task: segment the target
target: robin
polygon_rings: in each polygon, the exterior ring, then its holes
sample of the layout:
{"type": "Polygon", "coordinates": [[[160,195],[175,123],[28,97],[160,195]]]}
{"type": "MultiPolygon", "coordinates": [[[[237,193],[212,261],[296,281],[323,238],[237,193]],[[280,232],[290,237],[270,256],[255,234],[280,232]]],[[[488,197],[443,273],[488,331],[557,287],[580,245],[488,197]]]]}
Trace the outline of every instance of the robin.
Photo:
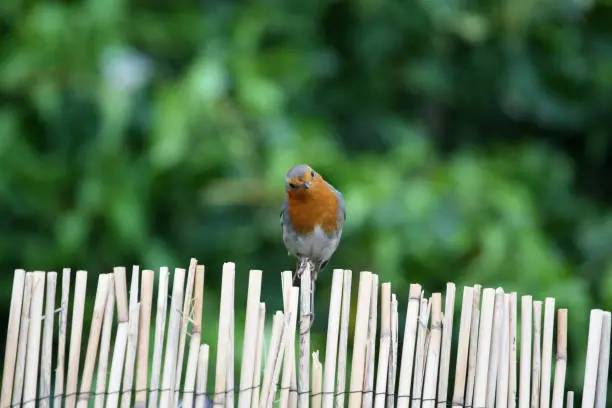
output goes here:
{"type": "MultiPolygon", "coordinates": [[[[293,167],[287,172],[285,184],[286,194],[280,217],[284,245],[286,246],[288,253],[298,259],[298,272],[300,262],[310,260],[314,266],[311,278],[312,282],[311,305],[314,311],[314,283],[319,272],[325,267],[336,250],[340,241],[344,224],[346,218],[345,203],[342,194],[326,181],[313,169],[307,165],[301,164],[293,167]]],[[[294,279],[299,276],[297,271],[294,279]]],[[[314,322],[314,312],[311,317],[314,322]]]]}

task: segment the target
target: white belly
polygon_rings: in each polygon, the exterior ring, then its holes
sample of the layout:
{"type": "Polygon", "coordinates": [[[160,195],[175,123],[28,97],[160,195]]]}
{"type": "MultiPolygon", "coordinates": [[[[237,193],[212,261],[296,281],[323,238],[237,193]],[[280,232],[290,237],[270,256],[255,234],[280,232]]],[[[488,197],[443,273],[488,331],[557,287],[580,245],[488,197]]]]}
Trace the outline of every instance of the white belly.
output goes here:
{"type": "Polygon", "coordinates": [[[337,248],[340,239],[341,233],[334,234],[330,236],[326,235],[322,228],[317,226],[311,234],[305,235],[299,235],[285,226],[283,233],[283,240],[288,250],[293,256],[300,257],[307,257],[316,262],[321,262],[329,260],[337,248]]]}

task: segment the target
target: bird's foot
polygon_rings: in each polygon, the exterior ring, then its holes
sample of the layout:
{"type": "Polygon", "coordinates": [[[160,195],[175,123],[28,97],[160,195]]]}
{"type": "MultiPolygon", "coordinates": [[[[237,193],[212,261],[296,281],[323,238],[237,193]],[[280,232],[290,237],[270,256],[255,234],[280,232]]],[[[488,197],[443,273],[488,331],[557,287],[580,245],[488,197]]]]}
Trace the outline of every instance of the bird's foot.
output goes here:
{"type": "Polygon", "coordinates": [[[302,315],[302,318],[308,317],[310,321],[309,324],[308,328],[303,331],[300,332],[301,335],[303,335],[309,332],[313,325],[315,317],[315,313],[314,312],[310,312],[302,315]]]}

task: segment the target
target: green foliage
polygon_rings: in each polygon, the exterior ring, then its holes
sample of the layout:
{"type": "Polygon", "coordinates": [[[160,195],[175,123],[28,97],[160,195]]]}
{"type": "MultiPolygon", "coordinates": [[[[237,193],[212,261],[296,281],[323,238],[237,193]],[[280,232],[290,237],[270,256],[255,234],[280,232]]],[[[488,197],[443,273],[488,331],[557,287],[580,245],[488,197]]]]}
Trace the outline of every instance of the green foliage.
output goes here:
{"type": "MultiPolygon", "coordinates": [[[[612,219],[608,207],[609,112],[612,95],[612,57],[609,4],[588,2],[491,2],[482,8],[456,1],[258,2],[127,2],[123,0],[58,2],[4,0],[0,6],[3,35],[0,76],[0,203],[2,210],[0,253],[4,287],[9,287],[13,268],[43,269],[80,268],[99,273],[119,264],[186,266],[191,255],[207,265],[204,341],[214,344],[222,262],[237,262],[237,299],[244,299],[249,268],[265,270],[263,297],[271,311],[281,307],[279,272],[295,265],[282,246],[278,216],[283,197],[284,173],[295,163],[308,162],[344,193],[349,211],[343,241],[318,286],[317,316],[326,316],[332,267],[376,271],[383,281],[391,281],[404,314],[408,284],[419,281],[430,292],[444,289],[444,282],[495,287],[557,299],[557,307],[569,307],[571,348],[568,387],[581,389],[589,307],[612,309],[612,219]]],[[[324,345],[324,320],[315,323],[314,347],[324,345]]],[[[0,301],[6,317],[10,293],[2,291],[0,301]]],[[[95,279],[89,279],[91,299],[95,279]]]]}

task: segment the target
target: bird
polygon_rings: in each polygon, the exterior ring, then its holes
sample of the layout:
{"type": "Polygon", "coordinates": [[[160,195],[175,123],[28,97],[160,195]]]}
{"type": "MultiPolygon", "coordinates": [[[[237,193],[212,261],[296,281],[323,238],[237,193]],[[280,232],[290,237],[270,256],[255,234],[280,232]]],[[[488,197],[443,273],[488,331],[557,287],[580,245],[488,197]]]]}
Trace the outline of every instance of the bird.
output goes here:
{"type": "MultiPolygon", "coordinates": [[[[325,268],[340,243],[346,218],[346,206],[343,194],[325,180],[320,174],[307,164],[299,164],[290,168],[286,174],[285,181],[285,197],[280,216],[283,242],[290,256],[297,258],[298,265],[294,279],[299,278],[300,263],[305,260],[310,260],[314,266],[311,277],[312,282],[311,301],[311,307],[314,311],[314,284],[320,271],[325,268]]],[[[311,326],[314,319],[314,312],[311,312],[311,326]]]]}

